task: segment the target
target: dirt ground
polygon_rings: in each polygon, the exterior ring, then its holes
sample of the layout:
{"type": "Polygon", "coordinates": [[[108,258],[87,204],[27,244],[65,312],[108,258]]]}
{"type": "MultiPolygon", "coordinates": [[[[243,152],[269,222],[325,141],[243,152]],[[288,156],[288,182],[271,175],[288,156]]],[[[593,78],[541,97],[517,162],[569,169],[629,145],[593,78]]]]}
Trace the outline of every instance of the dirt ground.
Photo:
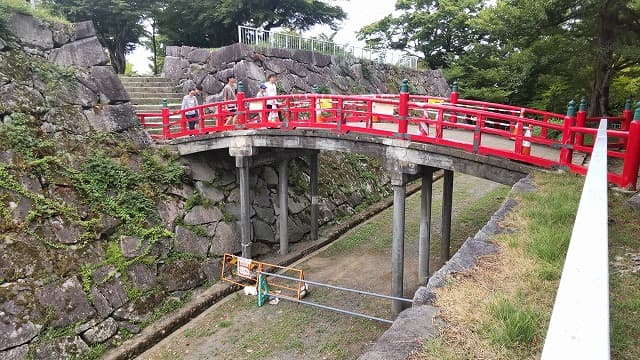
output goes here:
{"type": "MultiPolygon", "coordinates": [[[[327,310],[282,300],[276,305],[267,304],[258,308],[256,298],[239,292],[218,303],[137,358],[140,359],[353,359],[364,353],[390,325],[385,323],[342,314],[327,310]]],[[[343,236],[335,242],[291,266],[303,270],[307,280],[389,295],[391,284],[392,209],[387,209],[343,236]]],[[[469,236],[475,233],[489,218],[499,206],[508,190],[505,186],[469,176],[456,175],[454,181],[454,211],[452,225],[452,253],[469,236]]],[[[327,305],[386,319],[392,319],[390,301],[311,285],[305,301],[327,305]]],[[[404,292],[406,298],[411,298],[417,287],[417,241],[419,228],[420,198],[418,193],[408,198],[406,206],[404,292]]],[[[440,267],[439,252],[439,239],[441,196],[441,182],[434,185],[432,221],[431,272],[440,267]]]]}

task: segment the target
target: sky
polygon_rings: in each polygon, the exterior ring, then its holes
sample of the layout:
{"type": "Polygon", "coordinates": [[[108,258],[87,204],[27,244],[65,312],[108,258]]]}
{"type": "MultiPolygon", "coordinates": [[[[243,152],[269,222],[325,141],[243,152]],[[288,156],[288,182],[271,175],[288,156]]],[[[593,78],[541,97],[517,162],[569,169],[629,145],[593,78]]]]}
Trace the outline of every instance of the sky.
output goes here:
{"type": "MultiPolygon", "coordinates": [[[[342,23],[341,28],[334,37],[334,41],[339,44],[343,44],[347,43],[357,46],[364,47],[364,43],[356,40],[355,33],[364,26],[381,19],[385,16],[393,12],[396,0],[325,0],[326,3],[341,6],[347,14],[347,18],[342,23]]],[[[150,74],[148,58],[151,54],[151,52],[139,45],[133,52],[127,55],[127,61],[133,65],[133,70],[140,74],[150,74]]],[[[304,36],[313,36],[323,33],[329,36],[334,32],[328,27],[317,26],[304,34],[304,36]]]]}

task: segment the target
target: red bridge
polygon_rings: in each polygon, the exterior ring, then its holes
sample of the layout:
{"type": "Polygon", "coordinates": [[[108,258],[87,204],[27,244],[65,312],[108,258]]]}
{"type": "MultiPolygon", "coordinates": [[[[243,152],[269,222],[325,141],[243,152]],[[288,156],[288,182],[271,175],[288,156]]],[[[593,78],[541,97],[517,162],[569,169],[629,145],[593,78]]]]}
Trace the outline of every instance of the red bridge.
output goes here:
{"type": "MultiPolygon", "coordinates": [[[[338,134],[364,134],[377,137],[398,139],[459,149],[469,153],[511,160],[547,169],[561,169],[584,175],[587,169],[585,162],[593,149],[593,141],[600,118],[587,118],[584,100],[577,107],[573,101],[569,103],[566,115],[539,110],[508,105],[460,99],[455,83],[450,98],[412,95],[408,93],[408,84],[404,79],[400,94],[355,95],[299,94],[245,99],[242,82],[238,84],[237,100],[202,105],[195,108],[199,114],[196,128],[189,131],[185,110],[171,111],[165,106],[161,113],[138,113],[141,123],[153,138],[160,140],[183,138],[196,140],[204,134],[221,133],[246,129],[278,129],[284,132],[296,129],[319,129],[338,134]],[[270,111],[266,105],[271,101],[278,101],[281,120],[269,121],[270,111]],[[234,124],[228,121],[235,116],[234,124]]],[[[624,189],[635,190],[640,160],[640,102],[632,117],[631,102],[627,101],[622,116],[607,117],[609,146],[608,152],[609,166],[608,181],[624,189]]]]}

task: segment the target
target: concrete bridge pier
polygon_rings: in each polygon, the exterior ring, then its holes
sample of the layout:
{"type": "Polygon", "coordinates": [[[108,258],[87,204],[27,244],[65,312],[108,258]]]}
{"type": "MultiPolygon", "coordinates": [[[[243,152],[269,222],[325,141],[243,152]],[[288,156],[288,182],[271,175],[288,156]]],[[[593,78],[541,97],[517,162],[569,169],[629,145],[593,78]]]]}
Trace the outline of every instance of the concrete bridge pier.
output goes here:
{"type": "Polygon", "coordinates": [[[249,156],[236,156],[236,165],[240,186],[240,221],[242,257],[247,258],[252,258],[252,250],[250,212],[249,172],[249,156]]]}
{"type": "Polygon", "coordinates": [[[444,170],[443,185],[443,193],[441,227],[441,249],[440,254],[441,264],[443,265],[450,259],[450,246],[451,230],[452,210],[453,188],[453,178],[454,172],[450,170],[444,170]]]}
{"type": "Polygon", "coordinates": [[[310,212],[310,240],[314,241],[318,239],[318,212],[319,208],[318,189],[318,178],[319,174],[318,157],[319,151],[316,150],[311,152],[309,156],[310,170],[310,197],[311,201],[310,212]]]}
{"type": "Polygon", "coordinates": [[[422,166],[422,173],[421,196],[421,209],[419,231],[419,252],[418,256],[419,260],[418,269],[418,281],[420,285],[426,285],[429,279],[430,238],[431,234],[431,215],[432,205],[433,181],[434,167],[422,166]]]}
{"type": "Polygon", "coordinates": [[[280,160],[279,171],[279,220],[280,248],[279,252],[281,256],[288,253],[288,181],[288,159],[280,160]]]}

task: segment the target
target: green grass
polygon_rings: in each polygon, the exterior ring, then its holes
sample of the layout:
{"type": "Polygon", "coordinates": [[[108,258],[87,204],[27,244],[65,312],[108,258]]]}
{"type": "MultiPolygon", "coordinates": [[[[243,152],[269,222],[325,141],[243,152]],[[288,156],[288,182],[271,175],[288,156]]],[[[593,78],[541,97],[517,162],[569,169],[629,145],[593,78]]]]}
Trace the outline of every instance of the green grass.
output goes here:
{"type": "Polygon", "coordinates": [[[519,347],[525,348],[529,346],[540,332],[541,317],[533,310],[525,306],[522,306],[519,301],[505,298],[499,298],[495,303],[491,304],[487,310],[492,317],[492,322],[486,324],[487,331],[493,342],[508,348],[519,347]]]}

